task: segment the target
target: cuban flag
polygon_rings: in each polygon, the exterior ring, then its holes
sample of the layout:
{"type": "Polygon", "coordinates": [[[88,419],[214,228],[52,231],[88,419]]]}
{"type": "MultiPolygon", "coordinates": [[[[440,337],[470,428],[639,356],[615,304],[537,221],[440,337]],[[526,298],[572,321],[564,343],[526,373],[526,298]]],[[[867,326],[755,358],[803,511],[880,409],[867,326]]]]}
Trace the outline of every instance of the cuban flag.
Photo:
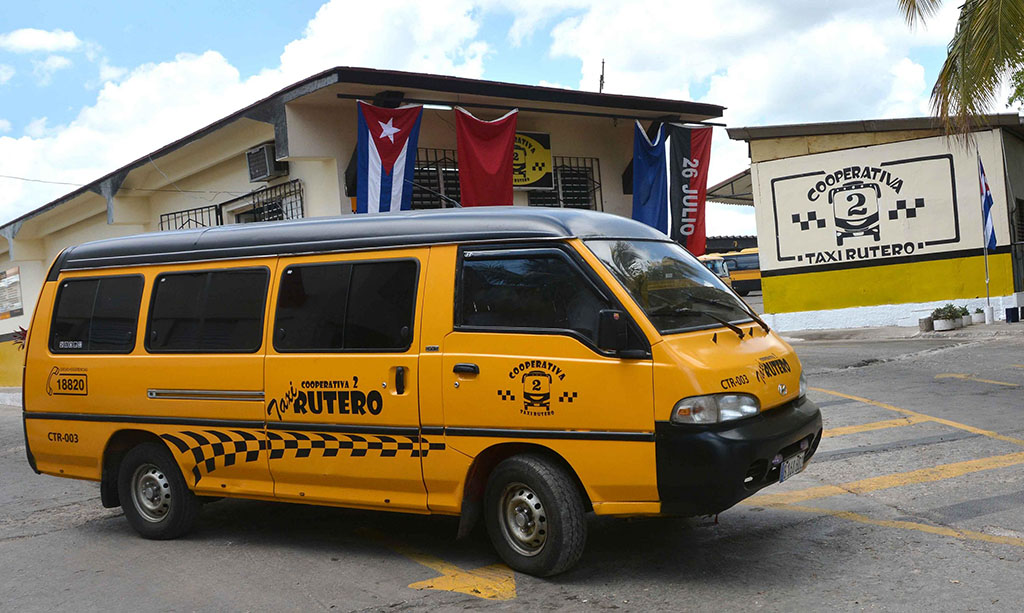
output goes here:
{"type": "Polygon", "coordinates": [[[357,213],[382,213],[411,209],[412,185],[422,109],[420,105],[403,106],[398,108],[381,108],[358,100],[358,134],[357,139],[358,161],[357,192],[357,213]]]}
{"type": "Polygon", "coordinates": [[[994,203],[993,197],[984,171],[980,155],[978,156],[980,187],[983,215],[983,222],[984,240],[987,250],[992,251],[997,247],[992,210],[994,203]]]}

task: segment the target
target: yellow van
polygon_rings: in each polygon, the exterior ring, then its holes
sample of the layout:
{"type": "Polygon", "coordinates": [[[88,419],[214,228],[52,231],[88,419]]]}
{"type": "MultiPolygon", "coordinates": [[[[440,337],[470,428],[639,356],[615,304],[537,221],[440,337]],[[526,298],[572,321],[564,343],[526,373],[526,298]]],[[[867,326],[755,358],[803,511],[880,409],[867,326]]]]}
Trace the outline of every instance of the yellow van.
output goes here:
{"type": "Polygon", "coordinates": [[[460,536],[482,519],[499,554],[514,569],[541,576],[563,572],[580,558],[586,538],[585,512],[612,516],[713,514],[803,470],[822,437],[820,412],[806,397],[801,365],[793,350],[687,251],[641,223],[598,212],[518,208],[434,211],[230,226],[102,240],[65,249],[49,271],[31,324],[24,377],[24,421],[29,462],[38,473],[99,481],[104,506],[120,505],[133,528],[144,537],[163,540],[185,534],[208,498],[225,496],[418,513],[461,515],[460,536]]]}
{"type": "Polygon", "coordinates": [[[698,256],[698,260],[702,262],[706,267],[718,276],[725,285],[732,287],[732,281],[728,265],[720,254],[707,254],[698,256]]]}
{"type": "Polygon", "coordinates": [[[758,247],[721,254],[729,269],[733,287],[742,297],[753,291],[761,291],[761,277],[759,263],[758,247]]]}

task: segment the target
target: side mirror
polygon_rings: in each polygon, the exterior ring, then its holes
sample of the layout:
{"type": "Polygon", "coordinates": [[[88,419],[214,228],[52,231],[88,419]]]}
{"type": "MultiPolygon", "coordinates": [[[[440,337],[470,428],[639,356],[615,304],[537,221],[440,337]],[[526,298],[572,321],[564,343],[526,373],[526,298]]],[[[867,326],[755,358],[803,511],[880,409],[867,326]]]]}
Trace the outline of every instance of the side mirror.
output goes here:
{"type": "Polygon", "coordinates": [[[599,349],[606,351],[620,351],[628,347],[628,336],[627,317],[622,311],[610,309],[599,310],[599,319],[597,345],[599,349]]]}

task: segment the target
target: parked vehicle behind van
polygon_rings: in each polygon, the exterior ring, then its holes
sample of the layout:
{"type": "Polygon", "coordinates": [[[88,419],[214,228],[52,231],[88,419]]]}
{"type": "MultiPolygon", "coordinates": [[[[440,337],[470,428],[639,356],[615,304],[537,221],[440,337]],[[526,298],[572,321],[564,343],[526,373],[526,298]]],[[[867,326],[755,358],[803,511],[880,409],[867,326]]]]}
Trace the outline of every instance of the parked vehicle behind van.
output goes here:
{"type": "Polygon", "coordinates": [[[732,288],[732,281],[728,265],[720,254],[704,254],[697,258],[726,285],[732,288]]]}
{"type": "Polygon", "coordinates": [[[742,297],[753,291],[761,291],[761,275],[759,265],[758,247],[721,254],[729,269],[733,287],[742,297]]]}
{"type": "Polygon", "coordinates": [[[821,413],[807,398],[799,358],[729,288],[681,247],[639,222],[594,212],[508,208],[354,216],[158,233],[86,243],[63,251],[50,269],[31,323],[24,379],[24,419],[28,460],[36,472],[99,481],[103,506],[121,506],[130,525],[145,538],[170,539],[188,532],[199,514],[202,497],[237,497],[419,513],[461,515],[460,535],[482,519],[501,558],[518,571],[544,576],[565,571],[581,558],[587,534],[586,512],[613,516],[714,514],[803,470],[821,440],[821,413]]]}

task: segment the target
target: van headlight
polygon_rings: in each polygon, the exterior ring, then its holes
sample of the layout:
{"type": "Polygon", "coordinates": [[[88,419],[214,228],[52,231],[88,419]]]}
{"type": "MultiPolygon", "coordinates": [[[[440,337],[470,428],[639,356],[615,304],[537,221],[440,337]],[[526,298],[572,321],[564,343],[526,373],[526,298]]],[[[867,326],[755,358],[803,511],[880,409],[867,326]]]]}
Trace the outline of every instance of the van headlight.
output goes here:
{"type": "Polygon", "coordinates": [[[798,400],[803,398],[807,395],[808,386],[807,379],[802,371],[799,380],[799,389],[798,400]]]}
{"type": "Polygon", "coordinates": [[[761,411],[759,401],[755,396],[744,394],[715,394],[684,398],[675,404],[671,416],[671,422],[679,424],[711,424],[740,419],[756,415],[761,411]]]}

